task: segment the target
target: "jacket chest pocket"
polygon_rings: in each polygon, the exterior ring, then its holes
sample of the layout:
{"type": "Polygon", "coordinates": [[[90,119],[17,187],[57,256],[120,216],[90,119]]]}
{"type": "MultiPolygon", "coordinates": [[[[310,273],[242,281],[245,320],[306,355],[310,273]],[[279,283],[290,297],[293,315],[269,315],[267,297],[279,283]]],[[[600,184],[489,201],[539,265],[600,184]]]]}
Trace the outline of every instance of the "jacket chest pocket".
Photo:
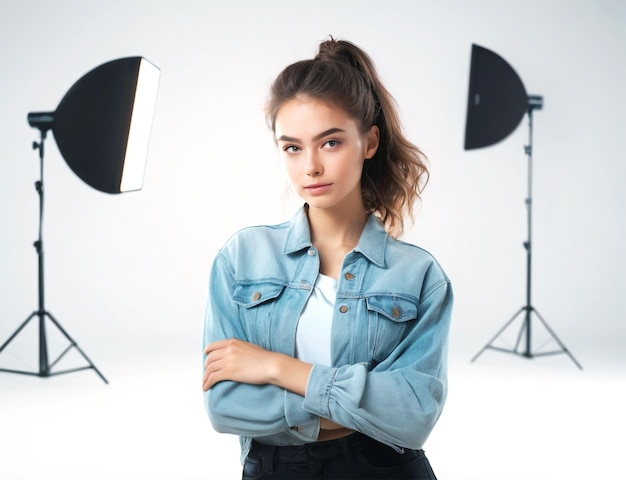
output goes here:
{"type": "Polygon", "coordinates": [[[402,297],[390,295],[375,295],[367,298],[366,302],[368,314],[368,342],[370,353],[377,364],[387,358],[403,339],[406,331],[417,318],[417,303],[402,297]]]}
{"type": "Polygon", "coordinates": [[[277,326],[273,324],[279,316],[275,312],[278,307],[278,302],[277,302],[286,286],[282,283],[269,281],[261,282],[240,282],[236,284],[233,290],[233,301],[238,304],[242,323],[248,336],[248,340],[266,349],[271,349],[271,342],[273,331],[277,326]]]}

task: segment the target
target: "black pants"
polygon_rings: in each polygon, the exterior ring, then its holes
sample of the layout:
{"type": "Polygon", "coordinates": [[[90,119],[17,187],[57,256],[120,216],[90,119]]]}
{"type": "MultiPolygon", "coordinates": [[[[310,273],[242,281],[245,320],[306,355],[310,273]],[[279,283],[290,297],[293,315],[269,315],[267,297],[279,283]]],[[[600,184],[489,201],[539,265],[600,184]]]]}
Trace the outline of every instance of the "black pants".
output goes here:
{"type": "Polygon", "coordinates": [[[393,449],[366,436],[359,433],[354,434],[335,440],[312,443],[300,446],[281,447],[266,445],[253,441],[251,450],[246,459],[243,472],[243,480],[274,479],[292,480],[309,479],[341,480],[356,479],[363,480],[378,479],[437,480],[423,450],[405,450],[403,454],[398,453],[393,449]]]}

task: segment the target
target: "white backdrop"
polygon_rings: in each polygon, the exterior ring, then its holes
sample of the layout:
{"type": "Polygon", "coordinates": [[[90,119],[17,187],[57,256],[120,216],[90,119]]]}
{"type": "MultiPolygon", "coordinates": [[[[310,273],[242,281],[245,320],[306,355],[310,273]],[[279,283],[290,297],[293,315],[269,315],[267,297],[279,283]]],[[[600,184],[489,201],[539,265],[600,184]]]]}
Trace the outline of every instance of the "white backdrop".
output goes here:
{"type": "MultiPolygon", "coordinates": [[[[523,147],[527,141],[526,118],[506,140],[488,148],[466,152],[463,147],[471,43],[479,44],[503,56],[519,74],[528,92],[544,96],[544,108],[534,114],[533,304],[585,368],[624,371],[626,277],[625,164],[622,153],[626,123],[626,4],[623,0],[471,1],[293,1],[110,0],[106,2],[0,0],[0,343],[37,307],[37,259],[32,244],[37,235],[38,200],[33,184],[38,178],[38,157],[31,144],[39,134],[26,123],[27,112],[54,110],[64,94],[79,77],[104,61],[140,54],[161,68],[161,79],[143,191],[114,196],[94,191],[75,176],[62,159],[51,135],[46,142],[44,229],[47,307],[114,384],[117,368],[140,375],[152,358],[189,358],[189,368],[200,367],[201,333],[208,270],[212,257],[232,232],[245,225],[288,219],[298,204],[285,185],[262,110],[270,82],[287,63],[313,56],[318,42],[330,35],[360,44],[373,58],[398,104],[408,134],[431,159],[431,176],[416,223],[404,238],[428,249],[439,259],[453,281],[457,299],[452,329],[451,358],[467,362],[525,302],[525,262],[527,165],[523,147]]],[[[37,369],[34,328],[0,354],[0,367],[9,363],[37,369]]],[[[0,374],[0,396],[6,393],[7,374],[0,374]]]]}

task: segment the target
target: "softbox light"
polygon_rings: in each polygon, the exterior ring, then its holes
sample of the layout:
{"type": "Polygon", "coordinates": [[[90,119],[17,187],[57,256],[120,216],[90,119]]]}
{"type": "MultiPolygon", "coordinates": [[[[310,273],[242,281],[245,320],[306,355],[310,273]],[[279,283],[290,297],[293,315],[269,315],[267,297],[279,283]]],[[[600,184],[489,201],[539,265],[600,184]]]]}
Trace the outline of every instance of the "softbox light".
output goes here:
{"type": "Polygon", "coordinates": [[[54,112],[32,112],[28,114],[28,121],[31,126],[41,129],[51,129],[62,156],[75,174],[93,188],[106,193],[118,193],[142,189],[146,158],[160,74],[160,70],[143,57],[128,57],[105,63],[87,73],[74,84],[63,98],[54,112]]]}
{"type": "Polygon", "coordinates": [[[471,53],[470,73],[464,150],[480,148],[492,145],[504,139],[517,128],[525,113],[529,102],[527,93],[520,78],[513,68],[500,56],[492,51],[473,43],[471,53]]]}

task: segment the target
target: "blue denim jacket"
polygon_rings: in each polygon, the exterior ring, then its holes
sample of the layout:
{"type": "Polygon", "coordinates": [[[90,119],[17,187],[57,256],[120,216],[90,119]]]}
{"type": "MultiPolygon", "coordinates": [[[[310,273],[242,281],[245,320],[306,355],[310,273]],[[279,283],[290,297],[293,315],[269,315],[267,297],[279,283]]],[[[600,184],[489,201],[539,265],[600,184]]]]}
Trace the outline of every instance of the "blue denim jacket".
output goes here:
{"type": "MultiPolygon", "coordinates": [[[[332,322],[331,366],[314,365],[304,397],[272,385],[250,385],[223,380],[205,393],[205,403],[211,423],[216,431],[240,435],[243,459],[247,454],[252,438],[272,445],[297,445],[315,441],[318,435],[321,416],[398,449],[420,449],[440,416],[447,392],[446,368],[448,335],[452,303],[452,292],[449,280],[433,257],[421,248],[390,238],[375,217],[371,215],[356,248],[345,256],[338,281],[336,301],[332,322]]],[[[319,257],[311,242],[307,215],[303,206],[290,221],[277,225],[245,228],[234,235],[218,253],[211,269],[204,332],[204,344],[226,338],[239,338],[273,351],[293,356],[298,319],[312,291],[319,269],[319,257]]]]}

